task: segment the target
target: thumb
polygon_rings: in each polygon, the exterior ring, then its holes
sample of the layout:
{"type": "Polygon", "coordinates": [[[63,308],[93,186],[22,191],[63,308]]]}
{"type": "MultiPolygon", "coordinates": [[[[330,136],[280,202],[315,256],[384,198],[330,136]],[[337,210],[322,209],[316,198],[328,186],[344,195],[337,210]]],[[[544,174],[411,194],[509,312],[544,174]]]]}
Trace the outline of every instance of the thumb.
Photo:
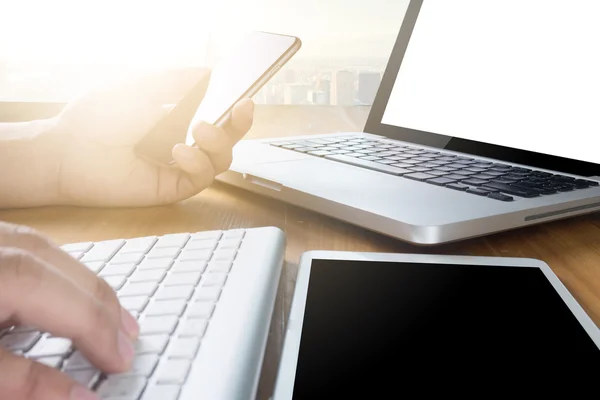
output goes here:
{"type": "Polygon", "coordinates": [[[15,355],[0,348],[0,399],[23,400],[100,400],[97,396],[56,369],[43,365],[32,360],[15,355]]]}

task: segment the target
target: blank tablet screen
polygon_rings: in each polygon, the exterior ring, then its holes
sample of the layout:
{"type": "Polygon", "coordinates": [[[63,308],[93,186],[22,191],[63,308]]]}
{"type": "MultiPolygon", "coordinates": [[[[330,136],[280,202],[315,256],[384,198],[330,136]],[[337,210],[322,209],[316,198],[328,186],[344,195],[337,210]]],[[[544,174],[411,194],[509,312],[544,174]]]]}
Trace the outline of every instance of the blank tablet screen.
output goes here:
{"type": "Polygon", "coordinates": [[[551,393],[563,384],[567,388],[597,387],[594,382],[581,379],[585,374],[597,370],[600,360],[600,351],[539,268],[356,261],[313,260],[310,275],[294,388],[294,399],[338,398],[343,399],[402,398],[416,390],[421,396],[432,391],[454,394],[478,393],[485,396],[491,391],[515,389],[515,395],[525,389],[551,393]],[[484,394],[478,388],[483,384],[487,388],[484,394]]]}

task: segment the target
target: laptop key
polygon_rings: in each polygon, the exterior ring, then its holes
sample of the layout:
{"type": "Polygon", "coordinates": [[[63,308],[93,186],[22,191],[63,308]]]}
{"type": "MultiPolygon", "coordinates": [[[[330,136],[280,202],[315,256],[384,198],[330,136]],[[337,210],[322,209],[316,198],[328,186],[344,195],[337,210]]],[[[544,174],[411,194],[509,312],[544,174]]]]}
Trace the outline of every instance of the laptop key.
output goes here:
{"type": "Polygon", "coordinates": [[[455,180],[454,180],[442,177],[437,177],[439,178],[435,178],[427,180],[426,182],[432,184],[440,186],[445,186],[448,184],[454,183],[457,181],[455,180]]]}
{"type": "Polygon", "coordinates": [[[490,181],[486,180],[480,179],[470,179],[472,178],[461,181],[465,184],[476,186],[480,186],[481,185],[486,184],[490,181]]]}
{"type": "Polygon", "coordinates": [[[361,159],[345,156],[347,155],[329,155],[324,157],[331,160],[372,170],[390,174],[399,176],[406,174],[413,172],[410,170],[393,166],[394,165],[387,165],[361,159]]]}
{"type": "Polygon", "coordinates": [[[445,187],[450,188],[456,190],[462,191],[466,191],[469,187],[470,186],[460,184],[458,183],[450,183],[445,186],[445,187]]]}
{"type": "Polygon", "coordinates": [[[403,177],[414,180],[419,181],[427,181],[428,179],[432,179],[437,178],[433,175],[432,175],[426,173],[419,172],[415,173],[412,173],[404,175],[403,176],[403,177]]]}
{"type": "Polygon", "coordinates": [[[493,199],[509,202],[514,200],[514,198],[510,196],[503,194],[499,192],[492,192],[487,194],[487,197],[493,199]]]}
{"type": "Polygon", "coordinates": [[[465,191],[468,193],[474,194],[482,196],[488,196],[488,195],[490,192],[484,189],[474,188],[469,188],[465,191]]]}
{"type": "Polygon", "coordinates": [[[407,169],[411,169],[409,170],[416,172],[428,172],[432,170],[429,168],[424,167],[420,166],[416,166],[418,167],[411,167],[407,169]]]}
{"type": "Polygon", "coordinates": [[[502,192],[509,194],[527,198],[539,197],[539,194],[528,190],[512,186],[507,184],[495,182],[489,182],[484,185],[483,188],[487,188],[488,187],[493,189],[497,189],[502,192]]]}
{"type": "Polygon", "coordinates": [[[443,176],[450,175],[450,172],[435,170],[431,170],[426,173],[431,174],[437,176],[443,176]]]}
{"type": "Polygon", "coordinates": [[[332,154],[332,152],[328,151],[318,150],[320,151],[314,151],[306,153],[315,156],[322,157],[326,155],[332,154]]]}

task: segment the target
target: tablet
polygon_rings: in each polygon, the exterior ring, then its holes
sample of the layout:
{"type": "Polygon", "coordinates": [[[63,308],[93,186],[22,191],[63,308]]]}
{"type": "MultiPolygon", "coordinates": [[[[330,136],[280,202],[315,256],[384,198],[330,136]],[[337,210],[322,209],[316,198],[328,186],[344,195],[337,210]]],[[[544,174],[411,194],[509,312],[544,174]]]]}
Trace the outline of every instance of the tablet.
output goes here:
{"type": "Polygon", "coordinates": [[[556,394],[558,390],[595,390],[600,363],[600,331],[546,263],[535,259],[486,257],[334,252],[307,252],[302,257],[295,287],[274,393],[273,400],[336,399],[371,399],[406,398],[408,393],[419,393],[419,398],[431,393],[470,395],[485,398],[493,393],[504,392],[514,395],[530,392],[556,394]]]}

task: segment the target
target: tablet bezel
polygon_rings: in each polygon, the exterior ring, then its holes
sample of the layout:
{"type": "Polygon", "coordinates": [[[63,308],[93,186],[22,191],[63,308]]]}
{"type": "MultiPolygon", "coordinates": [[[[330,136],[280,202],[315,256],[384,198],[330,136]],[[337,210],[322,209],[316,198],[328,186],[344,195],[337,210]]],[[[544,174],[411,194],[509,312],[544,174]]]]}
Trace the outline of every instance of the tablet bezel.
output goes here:
{"type": "Polygon", "coordinates": [[[272,400],[292,400],[301,338],[302,329],[307,297],[309,281],[313,260],[330,260],[413,263],[494,266],[536,268],[541,270],[595,344],[600,348],[600,330],[548,265],[541,260],[525,258],[443,255],[380,253],[350,252],[320,251],[310,251],[303,254],[300,261],[289,317],[287,323],[282,353],[280,360],[274,392],[272,400]]]}

